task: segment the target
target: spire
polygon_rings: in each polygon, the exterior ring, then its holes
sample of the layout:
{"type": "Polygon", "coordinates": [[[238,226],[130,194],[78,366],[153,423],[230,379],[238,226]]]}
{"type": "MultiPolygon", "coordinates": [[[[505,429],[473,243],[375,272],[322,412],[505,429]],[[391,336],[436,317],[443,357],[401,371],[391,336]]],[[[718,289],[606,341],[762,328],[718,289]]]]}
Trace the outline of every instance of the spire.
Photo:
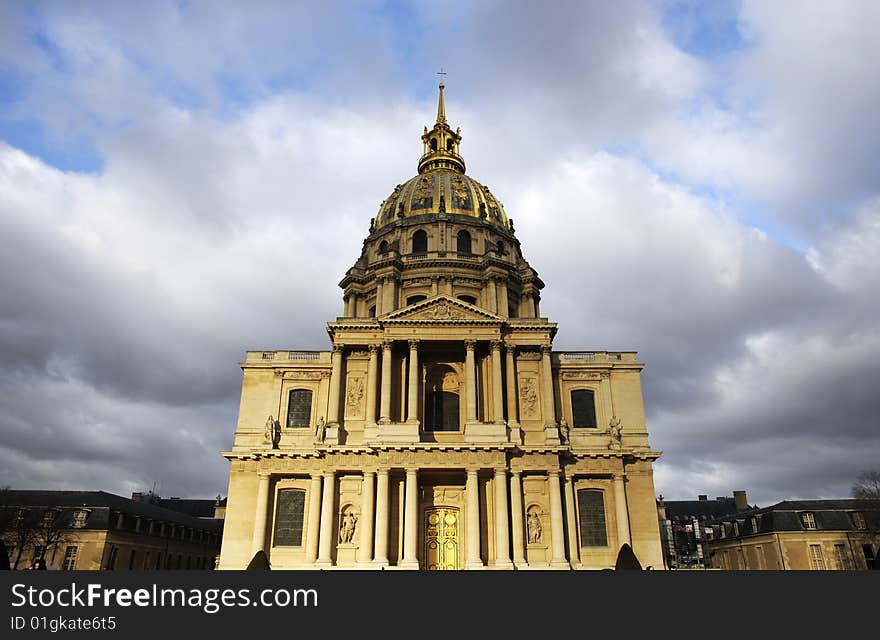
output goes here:
{"type": "Polygon", "coordinates": [[[445,109],[444,91],[445,85],[442,78],[447,74],[441,69],[438,73],[441,77],[439,85],[439,96],[437,116],[437,124],[447,124],[445,109]]]}
{"type": "Polygon", "coordinates": [[[432,169],[445,168],[461,173],[465,173],[465,164],[460,155],[459,147],[461,139],[460,130],[452,131],[446,119],[445,98],[444,94],[445,84],[443,80],[446,73],[442,69],[437,73],[441,78],[439,85],[439,96],[436,123],[429,132],[426,127],[422,136],[423,146],[423,154],[419,162],[419,173],[432,169]]]}

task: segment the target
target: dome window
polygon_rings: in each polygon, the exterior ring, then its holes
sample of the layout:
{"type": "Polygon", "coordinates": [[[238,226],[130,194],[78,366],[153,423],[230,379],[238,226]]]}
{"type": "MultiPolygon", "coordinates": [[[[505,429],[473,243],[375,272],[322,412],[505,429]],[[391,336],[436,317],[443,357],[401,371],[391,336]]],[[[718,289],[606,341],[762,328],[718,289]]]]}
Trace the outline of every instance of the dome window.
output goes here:
{"type": "Polygon", "coordinates": [[[380,243],[379,248],[379,252],[380,254],[384,254],[388,252],[388,242],[384,240],[380,243]]]}
{"type": "Polygon", "coordinates": [[[505,251],[505,247],[504,242],[499,240],[497,243],[497,253],[500,255],[504,255],[505,251]]]}
{"type": "Polygon", "coordinates": [[[451,138],[446,140],[446,150],[450,152],[454,151],[453,150],[453,141],[451,138]]]}
{"type": "Polygon", "coordinates": [[[472,254],[472,247],[471,236],[469,232],[465,230],[460,230],[457,235],[457,252],[461,254],[472,254]]]}
{"type": "Polygon", "coordinates": [[[436,138],[432,138],[430,144],[431,150],[433,151],[437,151],[438,147],[437,140],[436,138]]]}
{"type": "Polygon", "coordinates": [[[476,298],[473,296],[465,295],[461,295],[457,297],[459,298],[458,299],[464,302],[474,305],[476,305],[476,298]]]}
{"type": "Polygon", "coordinates": [[[411,305],[427,299],[427,295],[415,295],[407,297],[406,301],[406,305],[411,305]]]}
{"type": "Polygon", "coordinates": [[[423,253],[427,253],[428,249],[428,242],[427,233],[422,230],[417,230],[412,237],[412,253],[416,254],[423,253]]]}

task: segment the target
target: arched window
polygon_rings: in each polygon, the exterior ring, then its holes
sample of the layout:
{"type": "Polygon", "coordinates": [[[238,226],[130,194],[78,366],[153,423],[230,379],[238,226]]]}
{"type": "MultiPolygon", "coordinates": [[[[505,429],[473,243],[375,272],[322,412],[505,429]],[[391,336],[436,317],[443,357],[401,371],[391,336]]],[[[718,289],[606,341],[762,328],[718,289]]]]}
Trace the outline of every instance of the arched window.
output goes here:
{"type": "Polygon", "coordinates": [[[288,414],[287,425],[288,428],[301,428],[310,426],[311,418],[312,390],[303,389],[294,389],[289,392],[288,414]]]}
{"type": "Polygon", "coordinates": [[[304,517],[305,491],[300,489],[283,489],[278,491],[274,533],[274,546],[292,546],[297,547],[302,546],[302,538],[304,517]]]}
{"type": "Polygon", "coordinates": [[[413,234],[412,241],[412,253],[427,253],[428,249],[428,242],[427,233],[422,230],[418,230],[413,234]]]}
{"type": "Polygon", "coordinates": [[[601,547],[608,546],[605,516],[604,495],[602,490],[582,489],[577,491],[577,497],[578,517],[581,541],[581,545],[585,547],[601,547]]]}
{"type": "Polygon", "coordinates": [[[447,151],[452,152],[453,150],[453,141],[451,138],[446,140],[446,147],[447,151]]]}
{"type": "Polygon", "coordinates": [[[496,246],[498,255],[503,255],[505,251],[505,246],[503,241],[499,240],[496,246]]]}
{"type": "Polygon", "coordinates": [[[571,399],[573,422],[573,427],[578,428],[595,428],[597,425],[594,394],[591,390],[578,389],[571,392],[571,399]]]}
{"type": "Polygon", "coordinates": [[[457,249],[458,253],[467,254],[472,254],[472,247],[471,236],[469,232],[465,230],[460,230],[457,235],[457,249]]]}
{"type": "Polygon", "coordinates": [[[476,304],[476,298],[472,296],[466,295],[461,295],[457,297],[460,300],[470,304],[476,304]]]}
{"type": "Polygon", "coordinates": [[[374,305],[369,308],[369,317],[375,317],[376,315],[376,306],[374,305]]]}
{"type": "Polygon", "coordinates": [[[406,301],[406,305],[411,305],[424,300],[427,299],[427,295],[415,295],[407,297],[406,301]]]}
{"type": "Polygon", "coordinates": [[[379,252],[380,254],[384,254],[388,252],[388,242],[384,240],[380,243],[379,248],[379,252]]]}
{"type": "Polygon", "coordinates": [[[432,138],[430,143],[430,147],[432,151],[437,151],[438,146],[437,145],[437,140],[436,138],[432,138]]]}

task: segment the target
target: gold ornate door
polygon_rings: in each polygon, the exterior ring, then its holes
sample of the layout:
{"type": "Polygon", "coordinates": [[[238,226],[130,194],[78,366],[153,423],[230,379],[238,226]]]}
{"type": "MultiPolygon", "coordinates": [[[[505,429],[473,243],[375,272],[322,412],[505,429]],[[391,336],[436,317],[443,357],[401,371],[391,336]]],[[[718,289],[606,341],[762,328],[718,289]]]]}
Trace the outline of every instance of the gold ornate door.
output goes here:
{"type": "Polygon", "coordinates": [[[426,508],[424,521],[425,541],[424,565],[427,570],[459,570],[459,509],[450,507],[426,508]]]}

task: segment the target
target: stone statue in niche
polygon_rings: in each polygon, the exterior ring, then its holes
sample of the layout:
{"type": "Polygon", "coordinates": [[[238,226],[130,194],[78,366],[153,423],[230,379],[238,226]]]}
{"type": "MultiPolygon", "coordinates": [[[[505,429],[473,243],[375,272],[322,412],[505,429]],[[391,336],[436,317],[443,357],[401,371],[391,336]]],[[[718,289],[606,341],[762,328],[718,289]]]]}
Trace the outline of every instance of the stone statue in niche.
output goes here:
{"type": "Polygon", "coordinates": [[[612,449],[620,449],[622,442],[622,428],[620,419],[615,415],[610,419],[608,432],[610,437],[609,448],[612,449]]]}
{"type": "Polygon", "coordinates": [[[540,543],[542,539],[543,529],[540,518],[536,510],[531,510],[528,515],[527,519],[528,537],[528,543],[540,543]]]}
{"type": "Polygon", "coordinates": [[[325,436],[325,430],[326,426],[325,421],[323,416],[321,416],[318,421],[316,426],[315,435],[317,442],[324,442],[325,436]]]}
{"type": "Polygon", "coordinates": [[[562,445],[569,445],[569,435],[570,434],[569,427],[564,417],[561,417],[559,425],[560,439],[562,445]]]}
{"type": "Polygon", "coordinates": [[[280,424],[274,419],[272,415],[269,415],[266,422],[264,435],[266,443],[270,444],[273,449],[277,448],[280,437],[280,424]]]}
{"type": "Polygon", "coordinates": [[[350,509],[342,518],[339,534],[339,543],[344,544],[348,544],[353,542],[357,524],[357,515],[350,509]]]}

